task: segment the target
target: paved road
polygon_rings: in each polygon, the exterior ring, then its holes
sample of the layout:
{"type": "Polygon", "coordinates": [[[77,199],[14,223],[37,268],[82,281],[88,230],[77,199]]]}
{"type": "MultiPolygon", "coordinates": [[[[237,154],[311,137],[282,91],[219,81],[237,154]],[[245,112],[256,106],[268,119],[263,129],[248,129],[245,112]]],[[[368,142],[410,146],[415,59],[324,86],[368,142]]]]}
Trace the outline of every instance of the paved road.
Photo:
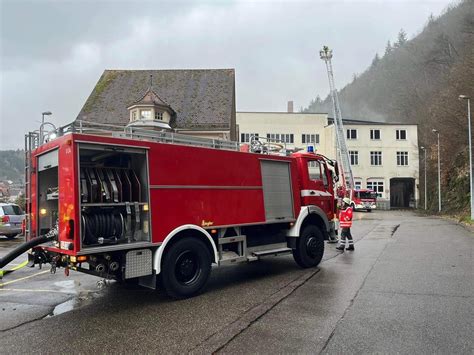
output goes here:
{"type": "MultiPolygon", "coordinates": [[[[0,317],[1,353],[64,352],[129,352],[264,353],[472,353],[474,301],[473,258],[474,236],[462,227],[440,219],[418,217],[408,212],[377,212],[373,213],[358,213],[353,232],[357,242],[355,252],[337,253],[334,245],[327,245],[324,261],[318,269],[304,270],[298,268],[290,256],[270,258],[260,262],[213,270],[211,281],[206,293],[196,298],[177,302],[168,300],[162,294],[140,289],[129,290],[114,284],[99,292],[93,289],[95,279],[84,275],[75,275],[66,280],[62,275],[41,274],[0,287],[0,317]],[[79,302],[71,311],[45,318],[59,304],[68,300],[62,309],[79,302]]],[[[18,279],[38,273],[38,269],[23,270],[10,279],[18,279]]]]}

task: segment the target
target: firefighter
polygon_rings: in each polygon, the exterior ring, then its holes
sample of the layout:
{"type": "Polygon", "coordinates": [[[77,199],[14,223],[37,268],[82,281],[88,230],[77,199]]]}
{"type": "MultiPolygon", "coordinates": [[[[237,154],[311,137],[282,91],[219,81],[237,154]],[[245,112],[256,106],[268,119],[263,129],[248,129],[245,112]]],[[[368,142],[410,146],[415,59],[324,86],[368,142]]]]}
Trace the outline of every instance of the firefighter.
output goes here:
{"type": "Polygon", "coordinates": [[[339,250],[344,251],[346,242],[346,237],[348,241],[348,246],[346,250],[354,251],[354,244],[350,229],[352,225],[352,221],[353,213],[352,207],[350,206],[351,202],[349,198],[345,197],[343,200],[343,205],[340,211],[339,216],[340,225],[341,229],[342,229],[338,247],[335,249],[339,250]]]}

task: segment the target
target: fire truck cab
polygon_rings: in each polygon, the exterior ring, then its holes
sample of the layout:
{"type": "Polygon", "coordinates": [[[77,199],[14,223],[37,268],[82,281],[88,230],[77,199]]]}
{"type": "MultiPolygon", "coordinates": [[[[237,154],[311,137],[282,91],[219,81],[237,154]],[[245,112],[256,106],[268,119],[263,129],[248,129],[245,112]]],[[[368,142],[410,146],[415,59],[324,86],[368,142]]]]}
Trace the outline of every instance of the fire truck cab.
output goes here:
{"type": "Polygon", "coordinates": [[[372,190],[366,189],[353,190],[352,201],[352,206],[354,210],[365,210],[370,213],[373,209],[376,209],[376,203],[377,193],[372,190]]]}
{"type": "Polygon", "coordinates": [[[52,267],[78,271],[125,283],[134,282],[153,289],[159,284],[172,298],[192,297],[204,288],[212,266],[256,261],[266,256],[292,253],[296,262],[302,267],[318,266],[324,252],[324,240],[334,238],[336,205],[334,186],[338,176],[337,163],[321,155],[313,153],[298,153],[278,155],[247,152],[239,143],[186,136],[170,133],[94,124],[77,121],[58,130],[58,137],[37,145],[34,133],[27,134],[27,214],[26,233],[28,241],[52,231],[58,236],[50,243],[35,247],[29,256],[33,263],[51,263],[52,267]]]}

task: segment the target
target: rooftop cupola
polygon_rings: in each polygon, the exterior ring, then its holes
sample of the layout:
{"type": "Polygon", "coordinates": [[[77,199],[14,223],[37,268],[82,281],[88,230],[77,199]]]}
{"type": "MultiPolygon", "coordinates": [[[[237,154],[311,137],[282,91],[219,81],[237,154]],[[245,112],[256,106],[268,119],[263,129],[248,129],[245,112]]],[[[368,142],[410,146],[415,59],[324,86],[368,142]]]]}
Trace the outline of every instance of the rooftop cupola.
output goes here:
{"type": "Polygon", "coordinates": [[[127,107],[129,114],[129,125],[127,126],[161,130],[171,130],[176,114],[172,107],[157,95],[153,88],[153,78],[151,74],[149,86],[143,96],[127,107]]]}

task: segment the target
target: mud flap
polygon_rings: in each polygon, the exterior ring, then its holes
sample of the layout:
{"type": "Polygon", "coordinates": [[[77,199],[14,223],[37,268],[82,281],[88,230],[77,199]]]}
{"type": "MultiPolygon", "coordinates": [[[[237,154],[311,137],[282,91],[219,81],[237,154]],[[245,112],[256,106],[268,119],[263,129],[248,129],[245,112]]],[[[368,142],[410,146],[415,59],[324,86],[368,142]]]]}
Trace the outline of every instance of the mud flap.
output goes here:
{"type": "Polygon", "coordinates": [[[138,278],[138,283],[140,286],[148,288],[154,290],[156,289],[156,274],[154,271],[152,275],[144,276],[138,278]]]}

